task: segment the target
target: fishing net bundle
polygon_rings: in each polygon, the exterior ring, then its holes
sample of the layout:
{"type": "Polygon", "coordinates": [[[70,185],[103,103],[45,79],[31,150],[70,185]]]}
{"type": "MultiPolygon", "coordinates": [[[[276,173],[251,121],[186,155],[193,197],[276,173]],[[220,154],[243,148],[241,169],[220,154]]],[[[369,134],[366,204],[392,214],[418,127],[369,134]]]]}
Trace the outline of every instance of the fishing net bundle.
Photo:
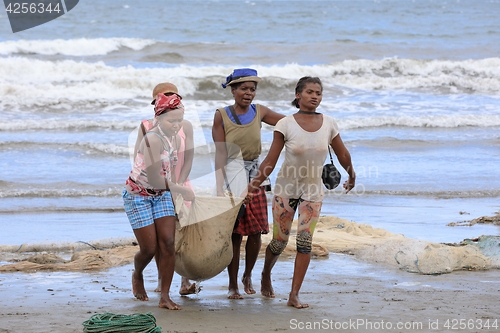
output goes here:
{"type": "Polygon", "coordinates": [[[483,254],[479,248],[473,245],[459,246],[453,246],[442,244],[411,239],[405,239],[403,240],[389,240],[381,244],[374,246],[370,249],[364,249],[360,251],[359,257],[365,260],[395,266],[402,270],[412,273],[416,273],[428,275],[442,274],[464,269],[475,270],[487,269],[491,268],[491,260],[483,254]]]}
{"type": "Polygon", "coordinates": [[[498,252],[499,247],[495,247],[492,240],[481,242],[486,245],[482,248],[474,244],[457,244],[456,246],[407,238],[400,234],[394,234],[388,231],[365,224],[361,224],[329,216],[321,216],[318,222],[314,236],[314,241],[333,252],[353,254],[359,259],[371,263],[375,263],[399,268],[408,272],[422,274],[441,274],[463,269],[476,270],[494,267],[494,259],[486,252],[484,248],[494,248],[498,252]]]}

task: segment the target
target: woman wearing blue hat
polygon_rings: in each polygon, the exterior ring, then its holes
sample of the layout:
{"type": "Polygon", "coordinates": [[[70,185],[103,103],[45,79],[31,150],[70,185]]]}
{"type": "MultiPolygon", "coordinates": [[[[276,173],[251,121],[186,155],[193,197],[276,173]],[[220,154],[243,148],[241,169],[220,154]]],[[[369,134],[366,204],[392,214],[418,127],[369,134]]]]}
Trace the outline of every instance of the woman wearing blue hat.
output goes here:
{"type": "MultiPolygon", "coordinates": [[[[235,69],[222,85],[223,88],[230,87],[234,98],[234,104],[217,110],[214,117],[212,134],[216,149],[215,163],[217,195],[222,196],[225,189],[229,190],[239,196],[247,187],[251,179],[255,177],[259,168],[258,158],[261,152],[261,121],[273,126],[284,116],[275,112],[264,106],[252,103],[256,94],[257,84],[262,80],[257,75],[257,70],[248,68],[235,69]]],[[[228,299],[242,299],[238,286],[238,274],[240,254],[240,248],[243,236],[247,236],[245,270],[242,280],[246,294],[254,294],[251,278],[251,274],[261,247],[261,234],[267,234],[269,230],[267,208],[267,200],[264,187],[265,182],[254,194],[252,199],[247,205],[243,215],[238,220],[232,236],[233,248],[233,258],[228,267],[229,281],[228,299]]]]}

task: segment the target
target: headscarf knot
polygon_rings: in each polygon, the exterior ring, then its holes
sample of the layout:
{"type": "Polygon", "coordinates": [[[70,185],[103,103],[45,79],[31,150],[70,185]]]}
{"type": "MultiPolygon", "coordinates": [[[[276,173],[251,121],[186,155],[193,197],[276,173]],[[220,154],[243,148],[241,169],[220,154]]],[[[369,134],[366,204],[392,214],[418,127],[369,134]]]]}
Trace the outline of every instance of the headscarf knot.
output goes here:
{"type": "Polygon", "coordinates": [[[181,101],[181,100],[178,95],[174,94],[169,96],[165,96],[163,93],[159,93],[156,95],[155,108],[155,117],[157,117],[164,112],[170,110],[180,109],[183,113],[184,111],[184,106],[181,101]]]}

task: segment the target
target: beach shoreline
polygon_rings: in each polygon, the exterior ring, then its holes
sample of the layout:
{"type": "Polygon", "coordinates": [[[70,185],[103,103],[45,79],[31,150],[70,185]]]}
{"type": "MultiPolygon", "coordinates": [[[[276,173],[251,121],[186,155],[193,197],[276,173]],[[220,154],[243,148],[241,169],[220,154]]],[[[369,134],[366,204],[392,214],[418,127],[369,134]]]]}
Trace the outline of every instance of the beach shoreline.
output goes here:
{"type": "MultiPolygon", "coordinates": [[[[286,305],[293,271],[293,245],[286,250],[277,263],[272,276],[276,297],[271,300],[260,295],[260,274],[264,261],[263,252],[259,255],[253,275],[253,281],[257,294],[244,296],[243,300],[227,300],[227,270],[208,280],[201,282],[202,290],[199,295],[179,296],[180,277],[175,273],[171,291],[172,300],[184,308],[180,312],[158,308],[159,294],[152,291],[156,286],[156,264],[150,263],[145,271],[145,284],[150,300],[142,303],[133,297],[130,280],[133,268],[132,260],[136,246],[123,246],[108,250],[96,251],[103,257],[113,251],[124,254],[121,263],[106,269],[86,269],[82,266],[73,270],[42,269],[0,273],[0,287],[3,291],[0,306],[0,332],[82,332],[82,323],[94,314],[111,313],[119,314],[152,313],[163,332],[224,332],[247,331],[260,332],[285,331],[332,331],[355,332],[392,331],[402,332],[469,331],[472,324],[476,331],[486,332],[490,330],[479,329],[480,325],[492,325],[500,320],[496,311],[500,290],[497,267],[486,270],[456,270],[446,274],[425,275],[412,273],[382,260],[366,261],[366,249],[371,253],[379,253],[381,244],[387,240],[409,240],[402,235],[393,234],[385,230],[333,217],[322,217],[315,232],[316,245],[313,249],[314,254],[301,291],[301,300],[311,305],[306,309],[296,309],[286,305]],[[460,329],[462,322],[468,323],[466,329],[460,329]]],[[[244,261],[240,262],[240,278],[244,268],[244,261]]],[[[263,236],[263,243],[267,242],[271,235],[263,236]]]]}
{"type": "MultiPolygon", "coordinates": [[[[476,331],[489,332],[477,325],[498,320],[497,304],[500,290],[497,270],[468,272],[458,271],[443,275],[421,275],[358,262],[353,256],[332,253],[328,259],[313,258],[301,292],[301,299],[310,304],[309,308],[299,310],[286,305],[292,275],[293,261],[289,257],[281,259],[276,265],[273,282],[276,293],[276,299],[267,299],[258,293],[254,295],[244,295],[244,300],[227,300],[227,271],[201,284],[203,288],[199,295],[179,296],[180,277],[174,276],[171,292],[172,299],[184,308],[180,312],[158,308],[159,294],[153,292],[156,281],[156,272],[154,264],[150,264],[145,272],[146,288],[151,299],[146,302],[137,301],[132,295],[130,277],[133,268],[131,264],[95,272],[48,272],[1,274],[2,298],[0,305],[0,320],[1,332],[79,332],[83,330],[82,322],[99,313],[133,314],[152,312],[163,332],[229,332],[242,331],[265,332],[290,330],[311,331],[371,332],[370,325],[381,327],[391,325],[395,328],[400,322],[405,326],[397,332],[413,332],[448,331],[444,325],[448,321],[450,331],[472,331],[451,328],[454,321],[472,320],[476,331]],[[440,329],[431,329],[437,322],[440,329]],[[309,328],[320,323],[321,327],[309,328]]],[[[262,268],[263,258],[259,258],[254,273],[254,288],[259,289],[260,284],[259,273],[262,268]]]]}

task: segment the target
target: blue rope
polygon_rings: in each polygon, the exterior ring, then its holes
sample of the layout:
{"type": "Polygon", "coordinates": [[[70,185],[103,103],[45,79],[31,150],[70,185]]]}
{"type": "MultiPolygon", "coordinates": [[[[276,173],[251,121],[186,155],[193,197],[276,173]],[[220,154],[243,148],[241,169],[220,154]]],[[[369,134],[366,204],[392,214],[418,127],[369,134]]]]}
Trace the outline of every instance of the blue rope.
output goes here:
{"type": "Polygon", "coordinates": [[[14,251],[10,253],[15,253],[19,251],[22,247],[24,244],[21,244],[19,248],[15,251],[14,251]]]}
{"type": "Polygon", "coordinates": [[[340,229],[345,228],[345,227],[344,223],[340,223],[342,224],[339,224],[336,226],[328,228],[328,230],[330,229],[337,228],[335,229],[340,229]]]}
{"type": "Polygon", "coordinates": [[[105,250],[102,248],[98,248],[95,246],[86,242],[82,241],[78,241],[78,242],[91,246],[93,249],[98,250],[105,250]]]}

